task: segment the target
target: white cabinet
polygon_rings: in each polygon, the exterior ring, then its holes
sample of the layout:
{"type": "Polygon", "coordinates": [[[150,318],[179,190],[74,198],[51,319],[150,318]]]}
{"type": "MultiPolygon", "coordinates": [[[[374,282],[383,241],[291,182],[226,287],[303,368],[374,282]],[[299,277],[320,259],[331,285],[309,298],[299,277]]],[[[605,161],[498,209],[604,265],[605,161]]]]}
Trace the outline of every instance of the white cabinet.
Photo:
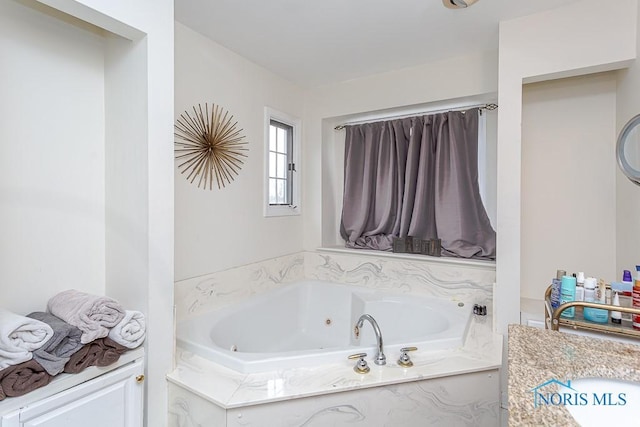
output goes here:
{"type": "Polygon", "coordinates": [[[143,422],[143,384],[137,380],[143,373],[143,363],[141,359],[120,368],[68,389],[41,400],[30,403],[10,413],[1,415],[0,422],[0,427],[140,427],[143,422]]]}

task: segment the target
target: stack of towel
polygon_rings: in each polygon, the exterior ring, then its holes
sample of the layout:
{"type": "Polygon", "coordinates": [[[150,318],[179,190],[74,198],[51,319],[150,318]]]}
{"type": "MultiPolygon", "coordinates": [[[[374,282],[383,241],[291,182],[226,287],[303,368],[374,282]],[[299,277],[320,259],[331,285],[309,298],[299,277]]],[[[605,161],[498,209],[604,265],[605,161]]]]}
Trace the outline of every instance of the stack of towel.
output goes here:
{"type": "Polygon", "coordinates": [[[136,348],[142,344],[146,336],[145,316],[139,311],[126,310],[115,300],[107,297],[93,295],[73,290],[69,290],[57,294],[48,301],[47,312],[34,312],[24,317],[0,308],[0,401],[7,397],[19,396],[46,385],[51,381],[52,377],[62,372],[77,373],[90,366],[106,366],[116,362],[124,351],[136,348]]]}

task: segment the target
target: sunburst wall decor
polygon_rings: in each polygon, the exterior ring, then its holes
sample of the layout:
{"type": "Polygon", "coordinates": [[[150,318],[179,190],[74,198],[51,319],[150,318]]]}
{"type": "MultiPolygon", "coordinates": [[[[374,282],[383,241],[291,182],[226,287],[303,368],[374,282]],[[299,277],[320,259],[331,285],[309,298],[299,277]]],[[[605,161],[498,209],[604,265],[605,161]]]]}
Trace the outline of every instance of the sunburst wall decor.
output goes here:
{"type": "Polygon", "coordinates": [[[206,102],[204,108],[199,104],[193,107],[193,114],[186,110],[175,123],[175,151],[177,160],[185,160],[177,166],[192,184],[198,178],[198,189],[202,184],[204,189],[212,189],[214,178],[219,189],[233,180],[241,168],[248,149],[244,147],[247,143],[243,141],[242,129],[237,130],[237,121],[233,123],[233,116],[216,104],[211,104],[211,109],[206,102]]]}

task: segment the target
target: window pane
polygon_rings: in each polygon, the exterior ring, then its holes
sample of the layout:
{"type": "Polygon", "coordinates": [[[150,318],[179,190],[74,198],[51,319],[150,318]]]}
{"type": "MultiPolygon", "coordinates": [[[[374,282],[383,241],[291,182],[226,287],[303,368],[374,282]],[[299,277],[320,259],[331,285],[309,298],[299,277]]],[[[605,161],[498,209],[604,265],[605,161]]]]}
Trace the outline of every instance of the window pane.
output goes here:
{"type": "Polygon", "coordinates": [[[291,153],[298,148],[292,144],[298,144],[294,139],[295,127],[282,122],[276,119],[271,116],[266,123],[269,126],[267,130],[267,135],[270,140],[266,142],[268,148],[266,151],[268,166],[267,173],[268,203],[272,208],[267,209],[267,216],[279,215],[286,211],[289,214],[287,210],[279,209],[278,206],[284,206],[291,205],[293,201],[293,193],[292,189],[293,185],[298,185],[292,181],[298,176],[289,171],[289,165],[293,161],[291,153]]]}
{"type": "Polygon", "coordinates": [[[269,179],[269,204],[275,204],[277,203],[276,194],[276,180],[274,179],[269,179]]]}
{"type": "Polygon", "coordinates": [[[276,154],[270,151],[269,156],[269,177],[276,177],[276,154]]]}
{"type": "Polygon", "coordinates": [[[277,180],[277,203],[280,204],[284,204],[286,203],[286,199],[285,194],[286,196],[285,186],[285,182],[287,181],[281,180],[277,180]]]}
{"type": "Polygon", "coordinates": [[[286,166],[287,160],[287,156],[284,154],[277,154],[277,175],[275,175],[279,178],[286,178],[286,173],[287,169],[286,166]]]}
{"type": "Polygon", "coordinates": [[[276,127],[270,124],[269,148],[270,151],[275,151],[276,149],[276,127]]]}
{"type": "Polygon", "coordinates": [[[285,129],[279,128],[277,130],[277,151],[282,153],[286,153],[286,133],[285,129]]]}

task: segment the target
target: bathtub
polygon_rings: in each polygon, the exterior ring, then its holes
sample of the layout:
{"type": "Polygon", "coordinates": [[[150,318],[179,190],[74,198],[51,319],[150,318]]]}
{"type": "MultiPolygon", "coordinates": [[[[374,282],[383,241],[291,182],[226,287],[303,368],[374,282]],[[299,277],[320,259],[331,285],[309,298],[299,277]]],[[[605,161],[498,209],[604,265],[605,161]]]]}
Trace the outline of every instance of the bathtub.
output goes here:
{"type": "Polygon", "coordinates": [[[423,297],[385,292],[362,287],[312,280],[294,283],[254,296],[235,305],[196,316],[177,324],[177,345],[183,349],[242,373],[252,373],[317,365],[345,361],[350,354],[366,352],[370,361],[376,355],[376,341],[373,329],[367,321],[363,324],[359,338],[355,338],[354,327],[361,314],[368,313],[375,318],[381,330],[388,364],[395,364],[402,346],[418,346],[418,352],[451,349],[462,346],[472,315],[471,305],[433,297],[423,297]]]}

